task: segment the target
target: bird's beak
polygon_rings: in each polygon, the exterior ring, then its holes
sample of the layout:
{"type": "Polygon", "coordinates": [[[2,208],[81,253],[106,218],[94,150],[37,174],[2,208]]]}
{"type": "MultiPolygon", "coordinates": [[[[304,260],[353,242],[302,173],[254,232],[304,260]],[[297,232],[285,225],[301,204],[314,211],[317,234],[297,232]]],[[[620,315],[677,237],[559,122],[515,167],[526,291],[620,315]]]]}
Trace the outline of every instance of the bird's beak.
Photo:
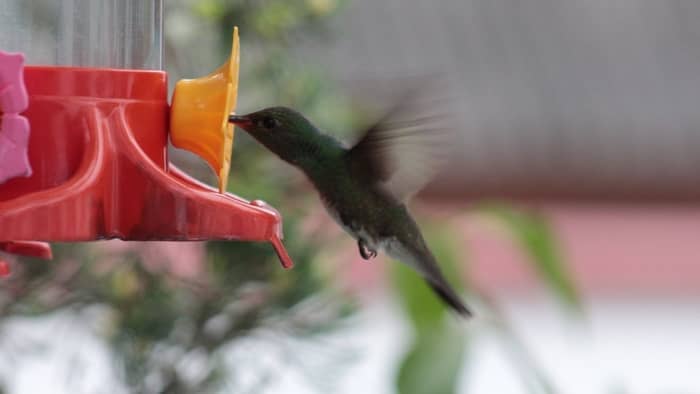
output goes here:
{"type": "Polygon", "coordinates": [[[242,115],[233,115],[233,114],[229,116],[228,121],[245,129],[248,126],[252,124],[252,123],[251,119],[246,116],[242,115]]]}

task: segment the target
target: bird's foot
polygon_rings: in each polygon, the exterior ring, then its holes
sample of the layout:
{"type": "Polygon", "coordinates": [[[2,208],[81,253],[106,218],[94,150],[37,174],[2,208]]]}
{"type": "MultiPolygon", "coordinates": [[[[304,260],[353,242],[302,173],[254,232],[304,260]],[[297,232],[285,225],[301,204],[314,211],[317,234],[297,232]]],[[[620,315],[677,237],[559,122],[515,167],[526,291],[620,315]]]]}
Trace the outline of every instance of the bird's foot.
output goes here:
{"type": "Polygon", "coordinates": [[[366,260],[368,260],[376,257],[378,253],[374,250],[368,247],[362,240],[358,240],[358,244],[359,252],[362,258],[366,260]]]}

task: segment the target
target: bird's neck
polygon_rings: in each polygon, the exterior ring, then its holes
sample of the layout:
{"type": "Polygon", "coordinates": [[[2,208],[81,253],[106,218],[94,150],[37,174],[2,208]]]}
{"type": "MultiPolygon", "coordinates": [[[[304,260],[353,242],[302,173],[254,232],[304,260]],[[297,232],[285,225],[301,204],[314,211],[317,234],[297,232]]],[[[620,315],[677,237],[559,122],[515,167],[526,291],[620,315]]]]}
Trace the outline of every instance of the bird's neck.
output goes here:
{"type": "Polygon", "coordinates": [[[313,181],[315,178],[324,176],[331,171],[341,162],[346,150],[336,139],[327,135],[319,134],[318,138],[308,142],[301,147],[301,151],[290,159],[290,163],[300,168],[313,181]]]}

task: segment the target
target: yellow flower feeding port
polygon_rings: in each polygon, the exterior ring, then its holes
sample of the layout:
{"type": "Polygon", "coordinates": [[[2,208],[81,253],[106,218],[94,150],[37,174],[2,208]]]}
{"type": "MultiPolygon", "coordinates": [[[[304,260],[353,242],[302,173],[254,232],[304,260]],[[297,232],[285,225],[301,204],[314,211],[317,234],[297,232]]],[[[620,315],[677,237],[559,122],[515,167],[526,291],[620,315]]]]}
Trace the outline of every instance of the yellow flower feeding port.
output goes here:
{"type": "Polygon", "coordinates": [[[170,139],[174,146],[192,152],[206,160],[218,177],[219,191],[224,192],[227,186],[234,135],[234,126],[228,122],[228,116],[235,110],[237,99],[240,53],[238,28],[234,27],[231,52],[227,62],[210,74],[197,79],[184,79],[177,82],[174,92],[170,114],[170,139]]]}

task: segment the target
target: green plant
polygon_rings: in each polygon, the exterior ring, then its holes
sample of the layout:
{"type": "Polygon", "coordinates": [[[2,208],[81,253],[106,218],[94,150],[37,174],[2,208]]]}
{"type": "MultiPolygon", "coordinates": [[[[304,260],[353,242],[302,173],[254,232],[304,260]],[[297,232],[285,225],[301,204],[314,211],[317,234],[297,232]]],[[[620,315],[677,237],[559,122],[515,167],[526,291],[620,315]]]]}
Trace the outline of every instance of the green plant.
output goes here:
{"type": "MultiPolygon", "coordinates": [[[[468,280],[461,280],[462,288],[466,289],[472,301],[480,306],[480,313],[488,316],[487,324],[468,329],[452,318],[427,287],[407,268],[397,264],[393,275],[396,288],[407,317],[413,329],[413,341],[401,363],[396,380],[398,391],[402,394],[417,394],[432,393],[449,394],[456,393],[459,375],[462,369],[480,360],[469,356],[469,344],[482,335],[495,335],[508,353],[511,361],[520,373],[523,386],[533,393],[552,394],[556,392],[545,371],[541,369],[499,308],[498,303],[468,280]]],[[[499,222],[507,229],[524,252],[527,263],[531,265],[542,281],[564,305],[577,312],[581,312],[581,303],[571,276],[567,271],[565,262],[560,255],[555,238],[545,218],[535,212],[518,208],[512,204],[486,203],[478,207],[475,211],[499,222]]],[[[451,278],[469,278],[457,269],[465,248],[458,244],[449,225],[434,223],[426,228],[426,234],[436,256],[451,278]]]]}

